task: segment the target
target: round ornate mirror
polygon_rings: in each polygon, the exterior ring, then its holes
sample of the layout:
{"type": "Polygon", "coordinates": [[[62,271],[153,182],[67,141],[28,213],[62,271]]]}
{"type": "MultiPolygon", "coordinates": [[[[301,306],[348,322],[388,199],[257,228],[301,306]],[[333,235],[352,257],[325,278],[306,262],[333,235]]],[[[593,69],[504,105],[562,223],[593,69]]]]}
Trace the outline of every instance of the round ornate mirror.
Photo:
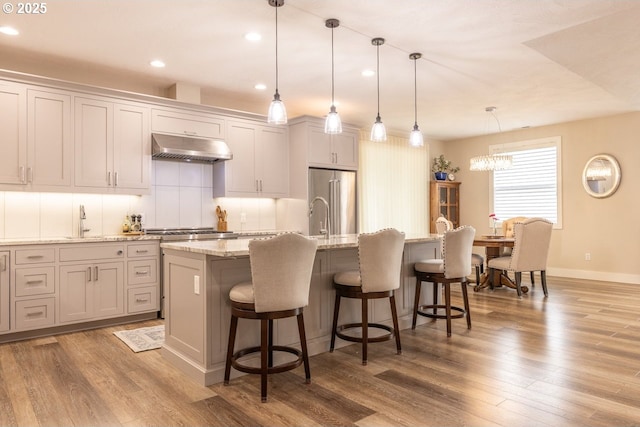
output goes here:
{"type": "Polygon", "coordinates": [[[604,198],[614,194],[620,184],[621,176],[621,172],[620,167],[617,161],[613,156],[605,154],[598,154],[589,159],[584,168],[582,176],[582,182],[586,192],[593,197],[600,198],[604,198]]]}

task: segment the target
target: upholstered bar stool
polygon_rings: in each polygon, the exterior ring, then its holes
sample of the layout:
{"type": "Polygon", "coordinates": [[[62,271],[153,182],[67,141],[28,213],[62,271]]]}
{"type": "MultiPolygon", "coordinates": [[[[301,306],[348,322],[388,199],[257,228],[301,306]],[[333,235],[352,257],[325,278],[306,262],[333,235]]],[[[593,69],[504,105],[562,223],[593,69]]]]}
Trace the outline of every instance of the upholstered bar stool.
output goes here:
{"type": "MultiPolygon", "coordinates": [[[[471,253],[471,263],[474,268],[475,272],[475,283],[478,284],[480,283],[480,277],[483,272],[484,274],[484,264],[485,260],[484,257],[476,253],[471,253]]],[[[438,235],[444,235],[445,232],[453,229],[453,223],[444,217],[440,216],[435,220],[436,231],[438,235]]]]}
{"type": "Polygon", "coordinates": [[[471,253],[476,230],[470,226],[462,226],[457,229],[444,232],[444,238],[442,259],[432,259],[415,263],[414,268],[416,279],[416,286],[414,302],[414,309],[411,329],[415,329],[418,315],[439,319],[446,318],[447,326],[447,336],[451,336],[451,319],[466,317],[468,329],[471,329],[471,321],[467,290],[467,277],[471,272],[471,253]],[[461,283],[464,307],[451,306],[450,290],[450,283],[461,283]],[[433,282],[433,304],[425,305],[419,305],[422,282],[433,282]],[[437,299],[438,283],[442,283],[444,290],[444,304],[438,304],[437,299]],[[444,315],[437,310],[445,310],[444,315]],[[452,315],[452,311],[458,312],[452,315]]]}
{"type": "Polygon", "coordinates": [[[405,237],[404,233],[394,229],[384,229],[374,233],[363,233],[358,236],[358,246],[359,270],[335,273],[333,280],[336,293],[330,351],[334,351],[336,336],[344,340],[362,344],[362,364],[366,365],[368,360],[367,349],[368,343],[387,341],[395,337],[397,353],[401,355],[401,346],[394,290],[399,288],[401,277],[402,258],[405,237]],[[370,299],[389,298],[393,324],[393,328],[383,324],[369,322],[368,313],[368,303],[370,299]],[[361,323],[350,323],[338,326],[340,303],[342,297],[361,299],[361,323]],[[369,328],[381,329],[387,333],[373,337],[369,337],[369,328]],[[344,333],[354,329],[361,329],[362,337],[344,333]]]}
{"type": "Polygon", "coordinates": [[[250,240],[249,251],[252,281],[235,285],[231,290],[229,296],[231,301],[232,313],[224,378],[224,383],[229,384],[231,366],[242,372],[261,375],[261,398],[264,403],[267,399],[267,374],[281,373],[295,368],[304,363],[306,382],[310,383],[310,373],[303,314],[303,308],[308,305],[310,283],[318,241],[295,233],[285,233],[270,238],[250,240]],[[297,316],[301,349],[273,344],[273,320],[297,316]],[[236,332],[239,318],[261,320],[261,345],[234,351],[236,332]],[[295,355],[295,360],[274,366],[274,352],[283,352],[295,355]],[[260,351],[260,367],[251,366],[240,361],[243,357],[260,351]]]}

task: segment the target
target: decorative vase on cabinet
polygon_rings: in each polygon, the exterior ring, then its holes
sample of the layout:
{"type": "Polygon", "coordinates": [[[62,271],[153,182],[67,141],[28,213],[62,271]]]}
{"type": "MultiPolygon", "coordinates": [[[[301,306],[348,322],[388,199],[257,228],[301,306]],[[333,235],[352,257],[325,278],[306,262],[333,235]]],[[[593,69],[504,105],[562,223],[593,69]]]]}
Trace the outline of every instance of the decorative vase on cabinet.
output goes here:
{"type": "Polygon", "coordinates": [[[437,218],[441,215],[445,217],[453,223],[454,228],[460,227],[460,196],[459,187],[462,182],[440,181],[430,181],[430,233],[436,233],[435,222],[437,218]]]}
{"type": "Polygon", "coordinates": [[[445,181],[447,178],[447,172],[442,172],[436,172],[434,173],[435,177],[436,180],[441,181],[445,181]]]}

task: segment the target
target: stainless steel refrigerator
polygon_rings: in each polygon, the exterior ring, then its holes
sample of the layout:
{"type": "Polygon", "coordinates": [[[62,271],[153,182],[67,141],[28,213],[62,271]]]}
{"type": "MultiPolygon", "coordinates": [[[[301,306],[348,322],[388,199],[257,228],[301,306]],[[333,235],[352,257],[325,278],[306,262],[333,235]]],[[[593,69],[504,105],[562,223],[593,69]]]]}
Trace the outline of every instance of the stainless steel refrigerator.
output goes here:
{"type": "MultiPolygon", "coordinates": [[[[357,233],[357,208],[356,171],[349,171],[309,168],[308,180],[309,190],[309,204],[317,197],[321,197],[327,201],[329,206],[330,235],[351,234],[357,233]]],[[[309,219],[309,235],[319,235],[325,223],[326,209],[322,201],[315,201],[313,207],[313,212],[309,219]]]]}

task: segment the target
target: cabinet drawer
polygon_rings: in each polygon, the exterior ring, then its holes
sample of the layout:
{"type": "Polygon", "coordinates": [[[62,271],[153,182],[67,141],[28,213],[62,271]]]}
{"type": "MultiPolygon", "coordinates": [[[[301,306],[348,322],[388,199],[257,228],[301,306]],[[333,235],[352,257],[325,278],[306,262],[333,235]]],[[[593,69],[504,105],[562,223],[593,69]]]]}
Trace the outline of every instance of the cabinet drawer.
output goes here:
{"type": "Polygon", "coordinates": [[[158,267],[158,259],[149,259],[145,260],[128,261],[127,281],[128,285],[134,285],[150,283],[157,283],[158,267]]]}
{"type": "Polygon", "coordinates": [[[159,310],[158,286],[149,286],[145,287],[141,287],[128,290],[128,314],[147,311],[159,310]]]}
{"type": "Polygon", "coordinates": [[[55,261],[55,248],[38,248],[36,249],[19,249],[15,251],[15,261],[16,265],[30,264],[39,263],[50,263],[55,261]]]}
{"type": "Polygon", "coordinates": [[[29,268],[22,268],[16,269],[15,284],[15,296],[18,297],[28,296],[44,294],[50,294],[55,292],[55,269],[52,265],[51,267],[29,268]]]}
{"type": "Polygon", "coordinates": [[[45,298],[28,300],[16,301],[15,306],[16,311],[15,316],[15,320],[16,330],[26,330],[39,328],[53,326],[55,321],[54,302],[55,301],[53,297],[49,298],[45,298]]]}
{"type": "Polygon", "coordinates": [[[70,261],[101,260],[112,258],[124,258],[124,245],[96,245],[94,246],[75,246],[60,248],[60,262],[70,261]]]}
{"type": "Polygon", "coordinates": [[[152,110],[152,128],[153,132],[170,133],[188,136],[212,138],[224,138],[224,121],[223,119],[210,116],[186,113],[172,112],[160,110],[152,110]]]}
{"type": "Polygon", "coordinates": [[[127,255],[129,258],[136,257],[142,257],[159,256],[159,244],[155,243],[151,244],[130,244],[127,249],[127,255]]]}

